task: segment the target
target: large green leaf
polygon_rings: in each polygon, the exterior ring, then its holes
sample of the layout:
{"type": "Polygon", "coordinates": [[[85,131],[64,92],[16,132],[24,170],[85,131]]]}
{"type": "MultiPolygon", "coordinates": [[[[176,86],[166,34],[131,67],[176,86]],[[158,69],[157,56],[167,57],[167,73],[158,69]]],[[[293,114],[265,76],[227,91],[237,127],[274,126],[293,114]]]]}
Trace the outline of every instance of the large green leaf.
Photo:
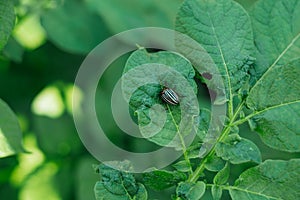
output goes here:
{"type": "Polygon", "coordinates": [[[164,51],[153,53],[149,53],[144,49],[140,49],[133,53],[128,60],[125,67],[122,85],[125,96],[131,97],[129,103],[138,118],[138,122],[142,135],[151,141],[159,145],[180,148],[182,148],[182,142],[178,136],[178,131],[181,136],[186,136],[190,134],[193,128],[195,132],[196,126],[192,126],[200,121],[195,118],[199,115],[198,103],[196,97],[196,85],[193,79],[195,72],[190,62],[178,54],[164,51]],[[179,96],[180,100],[180,104],[175,106],[169,105],[162,101],[160,96],[163,89],[166,85],[174,90],[179,96]]]}
{"type": "Polygon", "coordinates": [[[22,136],[21,129],[19,125],[17,117],[15,115],[8,105],[0,99],[0,158],[12,155],[19,152],[24,152],[24,149],[22,143],[22,136]]]}
{"type": "Polygon", "coordinates": [[[228,136],[225,140],[216,144],[216,148],[215,148],[217,156],[221,157],[225,160],[227,160],[234,164],[238,164],[251,161],[253,162],[260,163],[261,161],[261,156],[260,152],[258,148],[254,143],[247,139],[241,138],[236,134],[233,134],[228,136]]]}
{"type": "Polygon", "coordinates": [[[249,169],[241,174],[238,180],[236,181],[234,186],[229,186],[229,191],[231,196],[233,200],[274,200],[285,199],[287,200],[298,199],[300,194],[300,187],[299,183],[300,171],[300,162],[299,158],[294,160],[286,161],[276,161],[268,160],[256,167],[249,169]]]}
{"type": "MultiPolygon", "coordinates": [[[[132,199],[141,200],[147,200],[147,192],[145,188],[142,184],[136,182],[132,174],[116,170],[108,167],[102,164],[97,167],[96,173],[97,171],[100,175],[102,180],[97,182],[94,189],[97,200],[107,200],[111,199],[120,200],[134,200],[132,199]]],[[[129,169],[130,165],[126,162],[119,162],[118,166],[125,170],[125,171],[129,169]]]]}
{"type": "Polygon", "coordinates": [[[0,52],[6,44],[13,29],[15,22],[15,17],[13,1],[9,0],[1,0],[0,3],[0,52]]]}
{"type": "Polygon", "coordinates": [[[87,8],[85,8],[83,3],[79,3],[78,1],[66,1],[62,6],[55,9],[44,12],[41,18],[42,25],[46,29],[49,39],[55,44],[59,47],[69,52],[76,53],[85,54],[89,52],[101,42],[109,36],[103,22],[101,18],[96,15],[90,13],[87,8]]]}
{"type": "Polygon", "coordinates": [[[300,51],[300,0],[260,0],[255,5],[253,9],[250,13],[252,19],[254,38],[257,50],[256,55],[256,63],[255,65],[257,73],[260,75],[266,71],[278,65],[284,65],[291,60],[299,57],[300,51]]]}
{"type": "MultiPolygon", "coordinates": [[[[182,5],[177,16],[176,25],[176,30],[187,35],[199,43],[205,49],[216,65],[225,86],[225,96],[223,102],[230,100],[229,111],[233,113],[232,99],[237,92],[249,79],[250,64],[252,64],[252,56],[254,53],[253,37],[250,19],[244,9],[236,2],[229,0],[187,0],[182,5]]],[[[198,55],[193,55],[194,49],[185,50],[189,44],[182,43],[178,50],[188,57],[188,58],[197,56],[198,55]]],[[[214,69],[207,69],[212,76],[213,79],[216,75],[214,69]]],[[[212,63],[198,63],[196,61],[195,65],[209,65],[212,63]]]]}
{"type": "Polygon", "coordinates": [[[276,149],[294,152],[300,151],[300,92],[299,94],[300,87],[300,83],[299,79],[300,75],[300,59],[297,59],[284,66],[278,65],[269,69],[251,90],[247,99],[247,105],[255,111],[250,117],[252,117],[251,125],[254,125],[254,129],[259,133],[264,143],[276,149]]]}

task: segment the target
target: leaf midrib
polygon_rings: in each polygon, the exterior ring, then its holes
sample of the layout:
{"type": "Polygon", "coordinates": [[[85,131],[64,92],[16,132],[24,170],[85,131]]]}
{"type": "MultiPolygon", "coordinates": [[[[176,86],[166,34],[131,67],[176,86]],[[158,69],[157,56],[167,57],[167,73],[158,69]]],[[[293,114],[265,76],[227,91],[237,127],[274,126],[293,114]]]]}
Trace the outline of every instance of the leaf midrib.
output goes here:
{"type": "Polygon", "coordinates": [[[218,49],[220,53],[224,68],[225,68],[226,76],[225,76],[227,80],[229,93],[229,100],[228,105],[229,117],[231,118],[233,115],[232,95],[232,91],[231,82],[229,74],[228,67],[226,63],[222,48],[221,47],[219,40],[216,33],[214,24],[213,24],[211,16],[209,12],[207,10],[207,14],[212,28],[214,38],[215,38],[217,45],[218,49]]]}
{"type": "Polygon", "coordinates": [[[234,126],[240,125],[241,124],[256,116],[268,111],[274,109],[282,107],[293,104],[300,103],[300,100],[296,100],[294,101],[288,102],[275,105],[268,107],[267,107],[264,109],[253,113],[240,120],[239,120],[232,124],[234,126]]]}
{"type": "Polygon", "coordinates": [[[228,187],[224,187],[224,189],[231,190],[236,190],[247,193],[248,195],[248,193],[264,197],[270,199],[279,200],[283,200],[280,198],[278,198],[266,195],[262,193],[257,192],[245,189],[234,186],[226,186],[228,187]]]}

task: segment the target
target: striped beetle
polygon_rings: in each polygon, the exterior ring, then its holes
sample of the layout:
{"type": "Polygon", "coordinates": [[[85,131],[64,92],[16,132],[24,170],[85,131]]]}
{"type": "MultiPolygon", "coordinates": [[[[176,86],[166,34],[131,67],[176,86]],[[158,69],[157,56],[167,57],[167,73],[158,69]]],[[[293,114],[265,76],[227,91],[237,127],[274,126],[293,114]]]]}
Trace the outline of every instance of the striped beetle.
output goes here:
{"type": "Polygon", "coordinates": [[[178,96],[172,89],[168,88],[164,88],[162,92],[161,93],[161,98],[167,103],[173,105],[177,105],[179,102],[179,98],[178,96]]]}

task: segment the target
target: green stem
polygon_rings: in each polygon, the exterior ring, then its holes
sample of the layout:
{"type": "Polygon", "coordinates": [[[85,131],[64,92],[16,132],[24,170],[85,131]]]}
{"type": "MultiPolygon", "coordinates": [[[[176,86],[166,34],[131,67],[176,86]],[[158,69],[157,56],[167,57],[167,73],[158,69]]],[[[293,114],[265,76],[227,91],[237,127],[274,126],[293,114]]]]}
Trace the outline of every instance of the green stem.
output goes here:
{"type": "Polygon", "coordinates": [[[192,168],[191,163],[188,157],[187,150],[184,140],[181,134],[178,126],[175,120],[175,118],[174,118],[170,108],[168,104],[167,107],[169,111],[170,115],[175,126],[181,142],[183,154],[184,156],[184,158],[189,167],[189,170],[190,174],[193,174],[193,172],[192,168]]]}
{"type": "Polygon", "coordinates": [[[232,117],[229,123],[223,130],[216,142],[210,151],[202,160],[200,164],[193,173],[189,176],[188,181],[189,182],[196,182],[204,170],[205,169],[205,165],[209,158],[212,157],[215,152],[215,148],[217,143],[223,141],[230,132],[231,128],[233,125],[239,113],[242,109],[244,105],[245,102],[243,100],[239,106],[232,117]]]}

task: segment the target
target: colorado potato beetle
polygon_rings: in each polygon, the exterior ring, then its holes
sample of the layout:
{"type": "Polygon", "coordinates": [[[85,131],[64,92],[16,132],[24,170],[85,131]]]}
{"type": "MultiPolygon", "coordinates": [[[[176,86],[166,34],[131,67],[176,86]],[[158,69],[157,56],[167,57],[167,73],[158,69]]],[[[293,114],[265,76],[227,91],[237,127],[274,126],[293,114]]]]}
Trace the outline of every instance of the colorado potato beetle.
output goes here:
{"type": "Polygon", "coordinates": [[[177,94],[171,89],[169,88],[165,88],[161,93],[161,97],[163,100],[164,101],[169,104],[173,105],[177,105],[179,102],[179,98],[177,94]]]}

